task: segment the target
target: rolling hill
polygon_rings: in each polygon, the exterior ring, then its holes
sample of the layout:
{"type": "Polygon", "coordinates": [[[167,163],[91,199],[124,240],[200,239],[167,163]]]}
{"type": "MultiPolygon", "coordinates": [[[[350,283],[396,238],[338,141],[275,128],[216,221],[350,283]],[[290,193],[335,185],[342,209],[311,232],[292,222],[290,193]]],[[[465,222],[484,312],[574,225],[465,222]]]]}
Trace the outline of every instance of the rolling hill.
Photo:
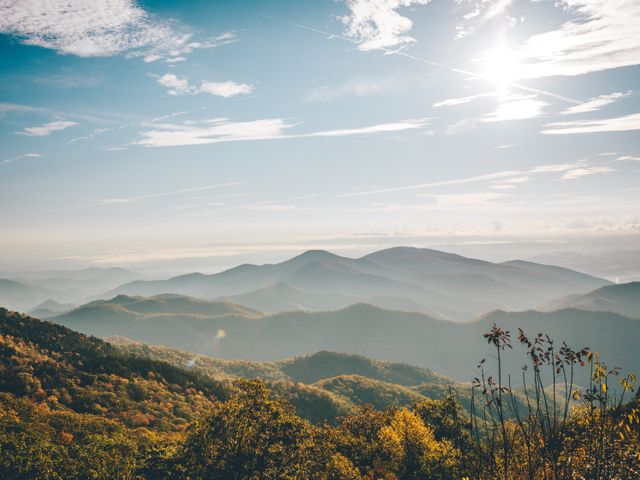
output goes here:
{"type": "Polygon", "coordinates": [[[33,317],[42,319],[64,313],[74,309],[78,305],[70,304],[65,304],[49,299],[37,305],[28,311],[27,313],[33,317]]]}
{"type": "MultiPolygon", "coordinates": [[[[8,278],[31,285],[62,292],[74,301],[78,301],[125,283],[140,279],[144,279],[149,277],[121,268],[115,267],[105,268],[92,267],[78,270],[60,270],[26,271],[12,273],[8,278]]],[[[55,301],[61,298],[54,297],[55,301]]]]}
{"type": "Polygon", "coordinates": [[[180,431],[185,429],[189,422],[209,409],[215,399],[225,399],[228,391],[221,383],[193,372],[187,372],[166,363],[124,354],[109,344],[96,338],[86,336],[55,324],[38,320],[0,308],[0,391],[45,404],[47,409],[97,415],[118,420],[130,427],[148,426],[163,431],[180,431]],[[165,404],[172,404],[176,408],[166,409],[165,404]]]}
{"type": "Polygon", "coordinates": [[[382,409],[389,405],[409,406],[425,398],[442,399],[454,391],[464,407],[468,409],[470,404],[469,384],[463,384],[429,370],[404,364],[373,360],[362,356],[324,351],[274,362],[257,362],[234,360],[223,360],[160,346],[149,345],[122,338],[112,338],[115,345],[125,353],[158,361],[165,361],[175,366],[192,370],[217,380],[230,380],[238,378],[259,378],[269,383],[279,395],[291,401],[298,410],[306,411],[305,417],[316,421],[322,418],[335,419],[329,412],[333,412],[337,415],[352,411],[359,405],[367,403],[382,409]]]}
{"type": "MultiPolygon", "coordinates": [[[[340,310],[328,312],[286,312],[265,316],[248,316],[236,311],[211,316],[188,313],[133,313],[120,305],[107,303],[86,307],[49,319],[88,334],[103,336],[121,335],[146,343],[157,344],[224,359],[247,360],[262,362],[310,354],[324,350],[352,353],[387,361],[405,363],[435,370],[460,381],[472,379],[478,361],[492,352],[481,337],[495,323],[515,332],[521,326],[528,334],[547,333],[558,342],[565,340],[576,348],[587,346],[599,351],[608,363],[636,371],[640,370],[640,355],[636,348],[640,341],[639,321],[614,313],[566,309],[550,312],[527,311],[523,312],[494,311],[471,323],[463,324],[439,320],[424,314],[386,310],[364,304],[357,304],[340,310]]],[[[238,308],[226,303],[227,308],[238,308]]],[[[522,360],[518,357],[518,369],[522,360]]],[[[355,375],[363,372],[348,372],[355,375]]]]}
{"type": "Polygon", "coordinates": [[[56,411],[70,411],[117,420],[130,428],[145,427],[167,432],[182,431],[191,420],[209,410],[217,399],[226,399],[235,389],[233,382],[241,378],[260,378],[271,386],[275,394],[290,401],[301,416],[315,422],[325,420],[334,421],[340,416],[353,412],[361,403],[371,403],[381,408],[392,404],[406,406],[425,398],[444,398],[453,388],[467,407],[469,400],[468,388],[430,370],[405,365],[371,360],[360,356],[321,352],[308,356],[267,363],[222,360],[164,347],[148,345],[121,338],[112,338],[113,344],[75,332],[59,325],[0,309],[0,392],[46,404],[45,408],[56,411]]]}
{"type": "Polygon", "coordinates": [[[577,294],[561,298],[548,303],[542,306],[541,310],[547,311],[565,308],[574,308],[582,310],[611,312],[635,318],[640,318],[640,282],[629,282],[631,283],[612,285],[603,287],[582,295],[577,294]]]}
{"type": "Polygon", "coordinates": [[[608,284],[608,281],[563,268],[520,261],[493,263],[429,249],[398,247],[381,251],[356,259],[343,257],[324,251],[309,251],[279,264],[255,265],[245,264],[217,274],[207,275],[196,273],[174,277],[167,280],[130,282],[106,293],[101,297],[109,298],[119,294],[150,296],[165,293],[173,293],[209,299],[228,298],[248,306],[271,312],[300,308],[317,311],[344,307],[347,303],[364,302],[371,303],[371,299],[390,298],[395,306],[403,306],[456,321],[467,321],[478,315],[495,309],[518,310],[530,308],[563,295],[587,292],[608,284]]]}
{"type": "Polygon", "coordinates": [[[68,294],[48,288],[7,279],[0,279],[0,305],[8,308],[25,311],[34,306],[51,298],[66,300],[70,298],[68,294]]]}

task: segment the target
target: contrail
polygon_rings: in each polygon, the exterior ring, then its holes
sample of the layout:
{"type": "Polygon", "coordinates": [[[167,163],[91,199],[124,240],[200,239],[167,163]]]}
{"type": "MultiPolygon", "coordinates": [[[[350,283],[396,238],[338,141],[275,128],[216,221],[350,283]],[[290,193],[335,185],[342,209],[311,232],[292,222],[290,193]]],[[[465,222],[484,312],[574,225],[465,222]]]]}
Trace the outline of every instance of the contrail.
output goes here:
{"type": "MultiPolygon", "coordinates": [[[[378,48],[387,54],[398,55],[429,65],[448,70],[452,72],[457,73],[479,79],[486,79],[486,77],[478,73],[422,58],[410,54],[402,51],[383,47],[378,48]]],[[[261,17],[297,28],[305,30],[323,35],[328,38],[334,38],[354,44],[359,45],[358,41],[342,35],[330,33],[322,30],[297,23],[283,20],[273,17],[265,15],[260,15],[261,17]]],[[[509,86],[522,90],[554,98],[559,100],[578,105],[584,102],[544,90],[538,89],[517,83],[509,83],[509,86]]]]}

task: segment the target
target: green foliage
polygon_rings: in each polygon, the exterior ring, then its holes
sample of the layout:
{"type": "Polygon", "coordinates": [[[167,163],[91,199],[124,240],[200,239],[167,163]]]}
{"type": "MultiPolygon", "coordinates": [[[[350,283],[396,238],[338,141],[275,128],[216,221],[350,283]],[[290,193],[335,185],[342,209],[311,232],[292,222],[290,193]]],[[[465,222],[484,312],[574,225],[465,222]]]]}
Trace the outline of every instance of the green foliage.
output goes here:
{"type": "Polygon", "coordinates": [[[312,454],[314,445],[312,426],[295,415],[291,407],[279,400],[271,399],[269,393],[260,381],[246,381],[239,384],[240,392],[228,401],[217,403],[206,417],[195,422],[184,443],[169,463],[173,478],[196,480],[213,479],[235,480],[255,478],[270,479],[297,478],[309,478],[313,468],[314,458],[312,454]]]}
{"type": "Polygon", "coordinates": [[[3,393],[0,397],[0,471],[4,480],[40,479],[48,480],[101,479],[138,479],[137,471],[149,454],[149,445],[158,439],[150,432],[126,430],[120,423],[91,415],[81,415],[70,412],[53,412],[43,405],[35,404],[3,393]]]}

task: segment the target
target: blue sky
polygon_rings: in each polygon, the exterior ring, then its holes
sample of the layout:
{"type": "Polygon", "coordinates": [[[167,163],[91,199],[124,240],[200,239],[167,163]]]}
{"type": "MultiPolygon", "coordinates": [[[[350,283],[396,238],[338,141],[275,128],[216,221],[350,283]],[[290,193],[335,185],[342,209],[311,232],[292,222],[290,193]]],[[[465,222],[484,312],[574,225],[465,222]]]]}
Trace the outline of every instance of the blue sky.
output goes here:
{"type": "Polygon", "coordinates": [[[637,244],[640,227],[640,3],[629,1],[404,0],[177,2],[0,0],[0,248],[0,269],[120,264],[137,270],[176,271],[193,269],[212,271],[243,261],[272,261],[308,248],[325,248],[353,255],[390,245],[407,244],[457,249],[485,245],[492,256],[524,256],[551,249],[624,249],[637,244]]]}

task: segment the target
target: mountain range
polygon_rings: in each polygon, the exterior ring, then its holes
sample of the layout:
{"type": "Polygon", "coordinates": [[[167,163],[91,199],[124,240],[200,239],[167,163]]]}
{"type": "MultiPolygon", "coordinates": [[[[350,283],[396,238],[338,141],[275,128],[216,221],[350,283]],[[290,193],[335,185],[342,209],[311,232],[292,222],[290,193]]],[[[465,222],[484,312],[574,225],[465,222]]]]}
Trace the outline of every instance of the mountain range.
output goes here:
{"type": "MultiPolygon", "coordinates": [[[[609,311],[590,311],[568,308],[545,312],[531,310],[520,312],[494,311],[466,324],[441,320],[418,312],[391,311],[365,304],[356,304],[336,311],[318,312],[293,311],[267,315],[231,303],[197,300],[175,295],[163,295],[158,297],[135,297],[119,296],[109,301],[98,301],[49,319],[78,331],[99,336],[122,335],[145,343],[162,345],[219,358],[261,361],[274,361],[284,358],[309,354],[324,350],[353,353],[388,361],[406,363],[435,370],[460,381],[466,381],[473,377],[477,362],[492,353],[481,336],[495,323],[510,330],[514,339],[518,328],[523,328],[528,334],[547,333],[559,343],[564,340],[576,349],[587,346],[600,352],[609,364],[640,371],[640,354],[636,348],[640,341],[640,320],[609,311]]],[[[608,287],[609,291],[628,290],[627,284],[608,287]]]]}
{"type": "MultiPolygon", "coordinates": [[[[130,281],[147,277],[122,268],[93,268],[78,270],[27,271],[12,273],[3,273],[0,277],[0,306],[23,311],[34,309],[44,302],[51,301],[57,304],[77,304],[84,303],[91,297],[130,281]]],[[[49,307],[55,304],[49,303],[49,307]]]]}
{"type": "Polygon", "coordinates": [[[544,305],[539,309],[549,311],[566,308],[574,308],[582,310],[611,312],[632,317],[640,317],[640,282],[632,282],[624,284],[606,286],[585,294],[576,294],[561,298],[544,305]]]}
{"type": "Polygon", "coordinates": [[[457,321],[468,321],[479,315],[495,309],[514,310],[528,309],[566,295],[582,293],[610,284],[608,281],[564,268],[522,261],[495,263],[465,257],[435,250],[404,247],[398,247],[380,251],[355,259],[340,256],[324,251],[310,251],[278,264],[257,265],[245,264],[220,273],[208,275],[195,273],[154,281],[135,280],[100,295],[100,298],[110,298],[119,294],[149,296],[167,293],[173,293],[208,299],[229,300],[268,313],[295,310],[319,311],[340,309],[356,303],[367,303],[385,308],[421,312],[435,317],[457,321]]]}
{"type": "Polygon", "coordinates": [[[429,370],[402,364],[377,361],[360,356],[326,352],[269,363],[220,360],[173,349],[143,344],[120,338],[111,338],[112,343],[86,336],[61,326],[35,319],[0,308],[0,403],[5,393],[46,403],[47,411],[71,411],[119,420],[129,427],[145,427],[167,432],[184,430],[189,421],[211,409],[214,401],[228,398],[234,391],[234,382],[239,379],[263,379],[273,390],[274,394],[290,401],[298,414],[314,422],[335,421],[338,416],[354,412],[359,405],[368,403],[382,409],[390,405],[409,406],[426,398],[442,398],[455,391],[467,410],[470,400],[468,387],[429,370]]]}

